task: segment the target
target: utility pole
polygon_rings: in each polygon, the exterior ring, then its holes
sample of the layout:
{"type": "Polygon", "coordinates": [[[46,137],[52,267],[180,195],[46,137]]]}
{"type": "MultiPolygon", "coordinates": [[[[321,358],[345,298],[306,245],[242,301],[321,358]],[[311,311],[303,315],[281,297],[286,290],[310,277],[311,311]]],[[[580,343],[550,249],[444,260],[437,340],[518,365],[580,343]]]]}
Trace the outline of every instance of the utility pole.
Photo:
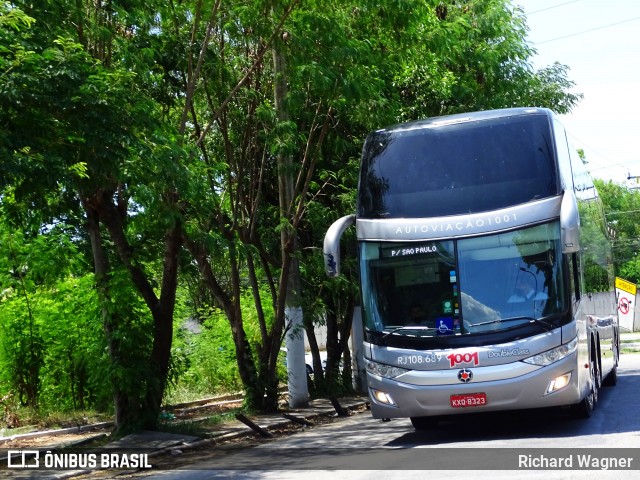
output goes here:
{"type": "Polygon", "coordinates": [[[633,176],[629,173],[628,172],[627,179],[628,181],[635,180],[635,182],[637,186],[632,186],[628,185],[628,188],[632,189],[636,189],[640,188],[640,176],[633,176]]]}
{"type": "MultiPolygon", "coordinates": [[[[304,346],[303,312],[301,305],[301,285],[299,263],[295,253],[297,249],[297,234],[290,226],[293,214],[294,184],[295,180],[291,155],[281,150],[277,156],[279,191],[279,200],[281,224],[281,251],[284,266],[286,255],[290,256],[290,266],[287,281],[285,308],[285,319],[286,337],[289,402],[290,408],[299,408],[308,406],[309,401],[304,346]],[[285,227],[285,222],[290,224],[285,227]]],[[[274,76],[274,98],[277,122],[285,122],[289,120],[286,103],[287,95],[286,59],[283,50],[282,38],[274,41],[273,54],[274,76]]]]}

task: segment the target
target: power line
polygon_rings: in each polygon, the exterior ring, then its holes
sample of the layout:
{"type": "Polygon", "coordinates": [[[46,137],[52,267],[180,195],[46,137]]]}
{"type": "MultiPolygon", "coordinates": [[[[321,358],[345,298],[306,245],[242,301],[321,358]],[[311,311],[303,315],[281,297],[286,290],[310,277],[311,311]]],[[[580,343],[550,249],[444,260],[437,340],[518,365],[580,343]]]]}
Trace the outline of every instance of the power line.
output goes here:
{"type": "Polygon", "coordinates": [[[541,12],[553,9],[569,4],[578,2],[583,0],[572,0],[567,2],[566,2],[548,7],[538,10],[526,13],[528,14],[526,15],[532,15],[541,12]]]}
{"type": "MultiPolygon", "coordinates": [[[[627,166],[623,163],[617,163],[612,160],[587,144],[571,132],[567,131],[568,136],[574,139],[576,143],[580,144],[585,150],[595,154],[596,158],[595,159],[587,157],[586,159],[588,163],[594,162],[604,166],[596,168],[587,168],[590,173],[607,168],[627,166]],[[596,157],[601,157],[602,160],[600,160],[596,157]]],[[[632,163],[635,161],[630,161],[628,163],[632,163]]]]}
{"type": "MultiPolygon", "coordinates": [[[[622,171],[626,180],[629,173],[629,169],[636,170],[639,161],[629,158],[626,154],[622,159],[618,154],[616,158],[610,158],[573,135],[569,130],[569,135],[577,140],[580,145],[587,153],[587,169],[597,177],[605,171],[607,177],[609,173],[619,179],[615,181],[622,181],[622,171]],[[612,172],[607,172],[608,168],[612,172]]],[[[572,33],[560,32],[547,32],[553,35],[555,34],[559,36],[543,39],[538,42],[530,41],[533,46],[541,45],[604,29],[608,29],[628,23],[636,21],[640,19],[636,12],[620,10],[619,15],[628,18],[606,24],[602,22],[616,19],[599,17],[601,24],[590,28],[572,33]],[[632,18],[628,16],[636,13],[632,18]]],[[[555,5],[545,6],[540,4],[534,5],[527,3],[530,10],[525,10],[525,16],[530,17],[543,12],[553,11],[543,18],[560,17],[561,13],[556,9],[563,7],[562,14],[578,11],[583,8],[588,8],[585,1],[579,6],[571,6],[583,0],[556,0],[555,5]],[[540,9],[534,9],[536,5],[540,9]]],[[[539,15],[536,20],[542,20],[539,15]]],[[[618,31],[622,30],[621,26],[618,31]]],[[[515,0],[514,3],[519,3],[515,0]]]]}
{"type": "MultiPolygon", "coordinates": [[[[587,170],[591,173],[601,170],[612,168],[622,168],[626,167],[629,173],[629,166],[636,165],[640,162],[639,160],[630,160],[623,162],[617,163],[613,163],[613,162],[609,165],[607,165],[595,168],[589,168],[587,164],[587,170]]],[[[630,176],[628,172],[625,179],[629,180],[636,177],[634,176],[630,176]]],[[[592,161],[587,157],[587,163],[590,163],[592,161]]],[[[603,162],[595,162],[601,164],[603,162]]],[[[611,160],[606,160],[609,161],[611,160]]]]}
{"type": "Polygon", "coordinates": [[[586,155],[587,165],[587,169],[590,174],[601,170],[613,168],[621,168],[626,167],[627,171],[630,165],[638,164],[638,160],[629,160],[622,162],[617,162],[609,158],[597,150],[593,148],[581,139],[574,135],[571,131],[567,131],[567,135],[574,140],[574,144],[578,144],[582,146],[586,154],[590,153],[595,154],[595,158],[586,155]],[[593,168],[589,166],[592,162],[601,166],[593,168]]]}
{"type": "Polygon", "coordinates": [[[636,17],[613,23],[579,32],[574,33],[546,40],[539,42],[531,42],[535,45],[539,45],[556,41],[572,37],[581,35],[595,31],[604,29],[619,25],[640,19],[640,16],[636,17]]]}

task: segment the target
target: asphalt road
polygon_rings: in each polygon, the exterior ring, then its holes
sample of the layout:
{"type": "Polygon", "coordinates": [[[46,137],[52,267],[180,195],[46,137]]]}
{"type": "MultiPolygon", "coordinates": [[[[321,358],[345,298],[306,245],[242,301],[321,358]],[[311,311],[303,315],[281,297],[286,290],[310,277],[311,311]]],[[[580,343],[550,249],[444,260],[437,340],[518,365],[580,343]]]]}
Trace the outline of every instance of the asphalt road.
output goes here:
{"type": "Polygon", "coordinates": [[[225,450],[215,457],[191,465],[183,470],[152,471],[144,477],[173,480],[215,478],[236,479],[324,479],[339,480],[424,478],[436,475],[440,478],[526,478],[563,479],[640,478],[640,354],[624,354],[620,361],[618,386],[603,388],[596,412],[589,420],[574,420],[566,412],[555,410],[542,410],[456,417],[427,432],[416,432],[408,420],[394,420],[385,423],[364,414],[248,449],[225,450]],[[577,469],[579,461],[590,460],[588,469],[577,469]],[[549,468],[540,470],[539,464],[549,468]]]}

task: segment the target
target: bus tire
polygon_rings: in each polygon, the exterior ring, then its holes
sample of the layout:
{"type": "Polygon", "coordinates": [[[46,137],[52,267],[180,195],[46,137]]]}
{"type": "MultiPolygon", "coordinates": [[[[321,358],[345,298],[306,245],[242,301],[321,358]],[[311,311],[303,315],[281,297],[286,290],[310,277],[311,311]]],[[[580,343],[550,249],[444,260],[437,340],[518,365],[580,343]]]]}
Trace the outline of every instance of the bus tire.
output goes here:
{"type": "Polygon", "coordinates": [[[595,377],[595,400],[596,406],[599,401],[600,397],[599,397],[602,386],[602,380],[603,382],[602,375],[601,364],[599,356],[593,360],[595,377]]]}
{"type": "Polygon", "coordinates": [[[438,418],[434,416],[424,416],[420,417],[410,417],[411,422],[415,430],[422,431],[429,430],[437,426],[438,422],[438,418]]]}
{"type": "Polygon", "coordinates": [[[614,365],[612,369],[605,379],[603,381],[603,386],[611,387],[616,385],[617,383],[617,365],[614,365]]]}
{"type": "Polygon", "coordinates": [[[591,417],[598,401],[598,389],[599,385],[598,378],[599,376],[597,362],[595,358],[593,358],[590,363],[590,370],[589,368],[591,390],[581,401],[573,406],[573,413],[576,418],[585,419],[591,417]]]}
{"type": "Polygon", "coordinates": [[[603,386],[611,387],[617,385],[617,367],[619,363],[619,340],[616,335],[613,345],[614,363],[613,368],[607,376],[603,381],[603,386]]]}

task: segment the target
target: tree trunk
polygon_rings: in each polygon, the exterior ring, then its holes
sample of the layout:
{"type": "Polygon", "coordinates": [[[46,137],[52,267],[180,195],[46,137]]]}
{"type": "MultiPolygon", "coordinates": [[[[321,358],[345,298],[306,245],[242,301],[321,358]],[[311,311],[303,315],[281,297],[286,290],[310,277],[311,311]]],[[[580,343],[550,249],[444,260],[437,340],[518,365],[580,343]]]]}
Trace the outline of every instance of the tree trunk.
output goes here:
{"type": "MultiPolygon", "coordinates": [[[[232,282],[236,285],[231,287],[237,294],[231,297],[219,284],[214,274],[204,246],[200,243],[191,239],[186,239],[185,244],[196,261],[204,283],[215,299],[219,306],[223,309],[231,327],[236,353],[236,357],[239,374],[245,390],[245,405],[252,410],[265,410],[265,390],[263,383],[265,376],[257,374],[253,357],[252,350],[243,327],[242,315],[238,298],[239,290],[239,272],[232,273],[232,282]]],[[[231,248],[231,255],[230,268],[237,270],[238,266],[233,248],[231,248]]]]}
{"type": "Polygon", "coordinates": [[[163,270],[160,298],[156,296],[153,286],[142,268],[136,261],[133,250],[126,237],[123,217],[126,213],[126,209],[119,209],[113,202],[113,193],[108,191],[98,191],[90,203],[87,199],[83,202],[88,218],[88,227],[93,251],[97,285],[103,312],[103,322],[109,348],[111,364],[117,368],[122,365],[123,361],[120,354],[121,346],[118,341],[118,337],[123,327],[118,320],[118,312],[111,305],[108,283],[109,266],[101,239],[100,222],[105,225],[115,246],[123,265],[128,269],[133,283],[149,309],[153,319],[153,342],[150,356],[144,366],[150,375],[146,383],[146,390],[141,397],[125,390],[115,380],[113,385],[116,431],[122,433],[143,429],[153,429],[157,427],[169,370],[173,328],[173,318],[177,285],[178,263],[178,254],[182,244],[182,231],[178,222],[166,232],[164,245],[163,270]]]}
{"type": "Polygon", "coordinates": [[[152,379],[148,384],[145,405],[145,418],[143,424],[144,428],[149,429],[157,428],[163,398],[169,372],[173,330],[173,319],[177,286],[178,264],[178,254],[182,244],[182,233],[180,227],[176,225],[168,231],[165,237],[165,249],[163,263],[163,271],[161,291],[158,308],[152,310],[154,324],[153,345],[150,360],[152,379]]]}
{"type": "MultiPolygon", "coordinates": [[[[117,311],[112,307],[108,280],[109,266],[107,257],[102,240],[98,213],[85,199],[83,203],[87,217],[87,228],[92,249],[97,292],[102,313],[103,327],[108,347],[109,357],[111,365],[116,368],[121,365],[120,348],[117,332],[119,327],[119,320],[117,311]]],[[[120,387],[119,382],[111,378],[115,419],[115,428],[117,432],[128,428],[129,420],[137,417],[138,411],[132,412],[129,406],[134,404],[120,387]]]]}

